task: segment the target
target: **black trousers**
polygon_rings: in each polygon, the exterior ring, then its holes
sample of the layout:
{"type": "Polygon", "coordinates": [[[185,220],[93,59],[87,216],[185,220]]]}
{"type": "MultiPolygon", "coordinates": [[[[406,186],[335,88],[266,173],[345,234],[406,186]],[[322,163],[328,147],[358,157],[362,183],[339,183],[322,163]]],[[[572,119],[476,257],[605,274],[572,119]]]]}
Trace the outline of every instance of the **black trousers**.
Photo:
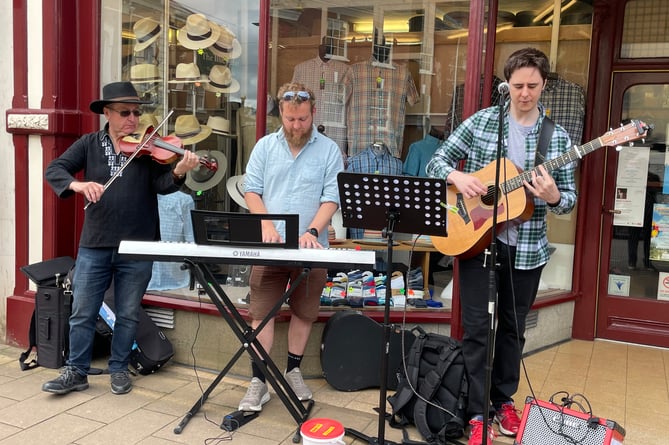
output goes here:
{"type": "Polygon", "coordinates": [[[520,270],[513,267],[516,248],[497,242],[497,264],[494,282],[497,300],[496,307],[497,325],[495,335],[490,394],[484,399],[489,321],[488,306],[491,282],[489,269],[484,266],[484,254],[459,262],[460,299],[462,320],[464,330],[463,343],[463,351],[469,382],[468,412],[470,416],[481,415],[490,411],[490,407],[484,410],[484,400],[491,401],[494,407],[511,400],[518,388],[521,356],[525,341],[524,333],[527,314],[535,300],[543,266],[530,270],[520,270]]]}

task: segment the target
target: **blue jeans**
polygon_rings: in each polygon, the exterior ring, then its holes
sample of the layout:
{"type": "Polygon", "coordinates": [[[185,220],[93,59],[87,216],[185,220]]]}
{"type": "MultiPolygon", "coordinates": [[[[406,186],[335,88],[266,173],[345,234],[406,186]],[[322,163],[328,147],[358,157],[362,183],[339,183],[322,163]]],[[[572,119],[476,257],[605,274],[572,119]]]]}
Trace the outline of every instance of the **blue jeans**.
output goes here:
{"type": "Polygon", "coordinates": [[[127,370],[130,352],[134,342],[140,305],[152,272],[152,262],[125,259],[119,255],[116,248],[87,248],[79,247],[73,279],[73,293],[72,314],[69,320],[70,328],[69,338],[70,350],[67,364],[73,367],[81,374],[87,374],[90,368],[97,317],[106,292],[113,280],[114,288],[114,310],[116,317],[109,361],[109,373],[127,370]]]}

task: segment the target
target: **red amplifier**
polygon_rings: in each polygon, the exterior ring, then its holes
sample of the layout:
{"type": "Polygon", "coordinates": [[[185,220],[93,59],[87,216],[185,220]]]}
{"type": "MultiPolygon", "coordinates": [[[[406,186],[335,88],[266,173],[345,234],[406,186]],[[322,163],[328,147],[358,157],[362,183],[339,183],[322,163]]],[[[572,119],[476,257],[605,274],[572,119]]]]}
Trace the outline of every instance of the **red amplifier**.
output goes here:
{"type": "Polygon", "coordinates": [[[615,445],[622,444],[625,434],[625,429],[613,421],[596,417],[588,413],[577,411],[556,403],[537,400],[532,397],[527,397],[519,430],[513,445],[571,445],[575,444],[586,445],[615,445]]]}

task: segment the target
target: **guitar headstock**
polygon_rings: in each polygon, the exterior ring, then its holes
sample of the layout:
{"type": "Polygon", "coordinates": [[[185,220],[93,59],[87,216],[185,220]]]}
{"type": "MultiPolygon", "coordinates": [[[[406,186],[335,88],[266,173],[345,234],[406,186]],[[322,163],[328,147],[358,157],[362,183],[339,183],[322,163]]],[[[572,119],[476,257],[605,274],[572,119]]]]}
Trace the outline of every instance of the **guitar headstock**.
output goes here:
{"type": "Polygon", "coordinates": [[[630,143],[637,140],[642,140],[648,136],[653,126],[649,125],[640,120],[632,119],[629,123],[622,125],[618,128],[612,129],[600,137],[602,145],[611,146],[616,146],[618,151],[620,150],[619,145],[626,143],[630,143]]]}

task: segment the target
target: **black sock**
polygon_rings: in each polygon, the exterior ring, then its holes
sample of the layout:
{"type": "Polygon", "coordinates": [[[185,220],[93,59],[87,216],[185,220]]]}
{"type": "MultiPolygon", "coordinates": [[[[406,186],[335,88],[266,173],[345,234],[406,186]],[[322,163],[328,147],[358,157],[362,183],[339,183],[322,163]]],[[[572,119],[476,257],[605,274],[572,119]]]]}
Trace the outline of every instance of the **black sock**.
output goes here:
{"type": "Polygon", "coordinates": [[[257,378],[263,382],[265,382],[266,381],[265,376],[258,365],[253,360],[252,363],[252,376],[257,378]]]}
{"type": "Polygon", "coordinates": [[[286,371],[288,372],[294,369],[295,368],[299,368],[303,357],[302,355],[298,355],[294,354],[289,351],[288,354],[287,364],[286,371]]]}

